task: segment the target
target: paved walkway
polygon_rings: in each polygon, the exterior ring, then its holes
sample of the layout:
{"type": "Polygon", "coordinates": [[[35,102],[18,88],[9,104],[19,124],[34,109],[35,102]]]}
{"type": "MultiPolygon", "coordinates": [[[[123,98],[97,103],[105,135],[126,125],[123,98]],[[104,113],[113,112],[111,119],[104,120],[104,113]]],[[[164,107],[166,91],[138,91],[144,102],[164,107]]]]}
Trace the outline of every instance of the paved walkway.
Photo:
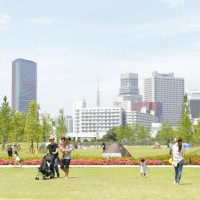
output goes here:
{"type": "MultiPolygon", "coordinates": [[[[137,168],[140,166],[138,165],[70,165],[71,168],[137,168]]],[[[149,168],[171,168],[174,166],[168,165],[148,165],[149,168]]],[[[37,168],[40,166],[38,165],[23,165],[22,168],[37,168]]],[[[200,165],[184,165],[184,168],[200,168],[200,165]]],[[[0,165],[0,168],[15,168],[15,166],[13,165],[0,165]]],[[[17,167],[16,165],[16,168],[20,168],[22,167],[18,165],[17,167]]]]}

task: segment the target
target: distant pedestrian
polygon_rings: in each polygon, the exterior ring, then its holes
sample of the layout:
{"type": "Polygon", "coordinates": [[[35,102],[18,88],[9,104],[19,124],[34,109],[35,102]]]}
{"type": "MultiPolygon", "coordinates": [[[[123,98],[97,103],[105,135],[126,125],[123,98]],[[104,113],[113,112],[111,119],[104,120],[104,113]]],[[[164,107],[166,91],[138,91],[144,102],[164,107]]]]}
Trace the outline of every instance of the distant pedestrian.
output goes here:
{"type": "Polygon", "coordinates": [[[173,154],[172,153],[172,150],[173,144],[171,140],[168,144],[169,151],[169,155],[173,154]]]}
{"type": "Polygon", "coordinates": [[[146,162],[144,158],[141,158],[140,163],[140,171],[141,177],[145,177],[148,169],[146,162]]]}
{"type": "Polygon", "coordinates": [[[176,139],[176,143],[174,144],[172,148],[173,162],[174,167],[175,171],[175,179],[174,183],[178,185],[180,184],[180,182],[182,174],[182,170],[184,163],[185,150],[182,145],[182,137],[181,139],[180,137],[176,139]]]}
{"type": "Polygon", "coordinates": [[[103,152],[106,148],[106,143],[103,141],[101,145],[101,147],[103,148],[103,152]]]}
{"type": "Polygon", "coordinates": [[[13,150],[11,145],[8,145],[7,150],[7,152],[10,159],[13,155],[13,150]]]}
{"type": "Polygon", "coordinates": [[[18,165],[21,165],[21,168],[22,166],[21,162],[20,164],[20,159],[18,153],[18,151],[16,149],[13,154],[15,163],[15,168],[17,164],[18,165]]]}

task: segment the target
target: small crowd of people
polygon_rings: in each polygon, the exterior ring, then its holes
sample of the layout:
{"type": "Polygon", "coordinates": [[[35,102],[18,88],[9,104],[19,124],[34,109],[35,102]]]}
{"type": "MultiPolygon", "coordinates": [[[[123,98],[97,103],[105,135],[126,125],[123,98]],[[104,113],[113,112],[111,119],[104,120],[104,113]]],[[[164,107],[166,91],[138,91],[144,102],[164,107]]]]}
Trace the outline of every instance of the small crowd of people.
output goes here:
{"type": "MultiPolygon", "coordinates": [[[[48,150],[47,152],[51,155],[53,155],[53,162],[51,169],[52,173],[51,178],[55,178],[55,171],[57,175],[57,177],[60,177],[58,166],[58,162],[60,161],[60,168],[64,171],[65,175],[66,180],[67,179],[69,175],[69,167],[71,159],[71,153],[73,149],[73,145],[70,143],[71,139],[70,137],[62,137],[58,145],[55,143],[55,139],[52,135],[49,139],[50,143],[47,148],[48,150]]],[[[181,179],[184,160],[185,151],[182,145],[182,138],[178,137],[180,138],[178,138],[174,140],[174,144],[171,143],[169,146],[170,150],[169,152],[172,156],[173,164],[175,171],[175,177],[174,184],[175,184],[179,185],[181,179]]],[[[147,171],[148,173],[148,167],[145,158],[141,158],[139,168],[141,176],[142,177],[146,177],[147,171]]],[[[103,142],[101,146],[102,146],[103,150],[105,150],[106,146],[105,142],[103,142]]]]}
{"type": "Polygon", "coordinates": [[[20,145],[8,145],[7,147],[7,151],[9,158],[13,158],[12,157],[14,158],[15,166],[20,165],[22,168],[22,165],[20,161],[20,158],[18,154],[18,149],[20,149],[20,145]]]}
{"type": "Polygon", "coordinates": [[[54,136],[50,136],[49,140],[50,144],[47,147],[47,154],[48,152],[51,156],[52,154],[53,160],[51,166],[51,174],[50,178],[54,178],[55,176],[55,171],[58,178],[59,177],[60,177],[59,169],[58,166],[59,161],[60,163],[60,168],[64,171],[65,175],[66,180],[67,179],[69,174],[69,167],[71,159],[71,153],[73,149],[73,145],[69,142],[71,142],[71,138],[69,137],[62,137],[60,140],[59,144],[55,143],[55,138],[54,136]]]}

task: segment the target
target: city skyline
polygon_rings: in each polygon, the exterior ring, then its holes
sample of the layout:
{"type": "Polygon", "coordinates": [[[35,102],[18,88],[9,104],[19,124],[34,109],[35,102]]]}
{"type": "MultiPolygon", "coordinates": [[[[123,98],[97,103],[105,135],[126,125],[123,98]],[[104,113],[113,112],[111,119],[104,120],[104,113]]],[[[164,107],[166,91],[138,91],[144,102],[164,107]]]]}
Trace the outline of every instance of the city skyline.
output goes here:
{"type": "Polygon", "coordinates": [[[58,114],[60,108],[64,108],[66,115],[72,114],[73,102],[81,98],[85,98],[87,102],[87,106],[96,106],[97,80],[99,78],[100,101],[102,106],[108,106],[113,101],[115,101],[120,89],[120,74],[125,73],[137,73],[138,75],[140,94],[143,94],[144,78],[149,77],[153,71],[158,71],[158,73],[169,73],[173,72],[176,77],[180,77],[185,79],[185,89],[200,89],[200,81],[198,75],[198,69],[200,65],[200,50],[199,46],[200,42],[199,34],[200,30],[200,13],[199,15],[200,3],[196,0],[154,0],[150,1],[144,0],[126,0],[122,2],[118,0],[102,1],[95,0],[91,1],[67,1],[61,0],[57,1],[47,0],[40,2],[20,0],[15,2],[0,0],[0,34],[1,38],[0,53],[0,98],[2,103],[4,96],[7,96],[11,106],[12,61],[18,58],[36,61],[38,68],[38,87],[37,100],[41,107],[41,112],[45,112],[50,113],[53,118],[58,114]]]}

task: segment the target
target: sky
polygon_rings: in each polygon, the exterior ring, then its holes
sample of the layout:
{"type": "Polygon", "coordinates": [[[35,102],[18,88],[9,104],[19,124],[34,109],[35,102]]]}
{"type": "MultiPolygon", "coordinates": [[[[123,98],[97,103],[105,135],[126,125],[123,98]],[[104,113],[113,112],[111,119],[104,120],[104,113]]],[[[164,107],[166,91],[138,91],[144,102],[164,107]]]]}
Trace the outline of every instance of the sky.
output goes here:
{"type": "Polygon", "coordinates": [[[37,100],[41,108],[41,112],[48,113],[53,117],[57,116],[62,107],[66,115],[72,115],[72,110],[73,102],[85,98],[88,107],[96,106],[97,80],[99,77],[100,99],[101,106],[109,106],[111,102],[115,101],[119,93],[121,73],[137,73],[139,77],[139,83],[140,93],[143,94],[143,84],[144,78],[151,76],[152,72],[157,71],[160,73],[169,73],[174,72],[174,76],[185,78],[185,90],[200,89],[199,69],[200,65],[200,0],[194,0],[75,0],[19,0],[15,1],[11,0],[0,0],[0,104],[3,100],[3,96],[7,96],[11,105],[12,61],[18,58],[22,58],[31,60],[37,63],[38,71],[38,87],[37,100]]]}

